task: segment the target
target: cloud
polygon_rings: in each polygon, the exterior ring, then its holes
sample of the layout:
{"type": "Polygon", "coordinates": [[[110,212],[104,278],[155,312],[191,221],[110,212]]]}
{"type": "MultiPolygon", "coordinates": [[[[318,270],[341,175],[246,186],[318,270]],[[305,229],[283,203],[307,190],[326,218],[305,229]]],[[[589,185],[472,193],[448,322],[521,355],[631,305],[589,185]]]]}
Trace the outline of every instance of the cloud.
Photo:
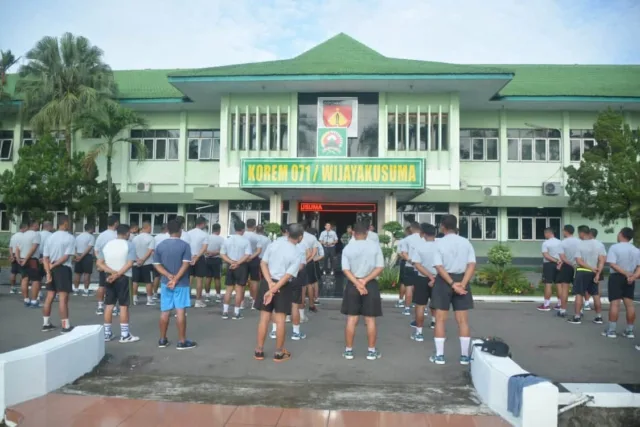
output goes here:
{"type": "Polygon", "coordinates": [[[388,56],[460,63],[640,63],[636,42],[640,37],[640,2],[632,0],[614,0],[604,3],[593,0],[538,0],[534,2],[458,0],[395,0],[181,0],[119,0],[91,2],[80,0],[33,0],[21,3],[8,11],[7,24],[0,28],[1,47],[23,55],[43,35],[60,35],[66,31],[84,35],[105,51],[105,59],[114,69],[137,68],[179,68],[202,67],[293,57],[339,32],[344,32],[388,56]]]}

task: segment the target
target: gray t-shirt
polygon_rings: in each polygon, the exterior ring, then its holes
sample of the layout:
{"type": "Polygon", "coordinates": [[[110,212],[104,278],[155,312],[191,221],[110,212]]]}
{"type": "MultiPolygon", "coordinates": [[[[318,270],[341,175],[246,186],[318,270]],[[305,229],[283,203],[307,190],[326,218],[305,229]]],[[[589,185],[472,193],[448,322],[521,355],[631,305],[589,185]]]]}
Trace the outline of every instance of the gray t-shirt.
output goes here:
{"type": "Polygon", "coordinates": [[[11,236],[9,245],[10,251],[12,255],[15,255],[15,249],[18,244],[19,239],[20,239],[23,234],[23,232],[17,232],[11,236]]]}
{"type": "Polygon", "coordinates": [[[78,235],[75,240],[75,247],[76,253],[80,255],[84,253],[88,249],[94,247],[96,240],[92,234],[85,231],[78,235]]]}
{"type": "Polygon", "coordinates": [[[573,236],[563,239],[562,241],[562,245],[565,256],[570,264],[575,267],[575,260],[581,240],[573,236]]]}
{"type": "MultiPolygon", "coordinates": [[[[132,242],[134,246],[136,251],[136,256],[138,260],[146,256],[148,250],[152,250],[155,249],[155,239],[151,234],[147,233],[141,233],[135,237],[132,242]]],[[[151,265],[153,262],[153,253],[145,261],[143,265],[151,265]]]]}
{"type": "Polygon", "coordinates": [[[281,240],[273,243],[267,248],[261,262],[267,263],[272,279],[279,280],[286,274],[290,274],[293,278],[297,276],[300,267],[299,256],[299,250],[295,245],[287,240],[281,240]]]}
{"type": "MultiPolygon", "coordinates": [[[[628,273],[633,273],[640,263],[640,250],[628,241],[614,244],[610,248],[607,257],[607,263],[617,265],[628,273]]],[[[617,273],[614,269],[610,267],[610,273],[617,273]]]]}
{"type": "MultiPolygon", "coordinates": [[[[225,240],[223,237],[217,234],[211,234],[208,238],[208,244],[207,251],[209,252],[220,251],[223,244],[225,240]]],[[[217,255],[212,258],[218,258],[221,256],[217,255]]]]}
{"type": "Polygon", "coordinates": [[[603,245],[599,244],[599,242],[590,238],[589,240],[581,240],[576,253],[576,258],[580,258],[587,264],[592,267],[597,268],[598,262],[598,258],[601,256],[606,256],[606,251],[603,245]]]}
{"type": "Polygon", "coordinates": [[[41,236],[39,232],[32,230],[27,230],[18,238],[16,247],[20,250],[20,256],[21,260],[25,259],[34,244],[38,245],[34,252],[31,256],[31,258],[40,258],[42,249],[41,244],[41,236]]]}
{"type": "Polygon", "coordinates": [[[327,246],[330,247],[334,246],[337,243],[338,239],[337,235],[334,230],[330,230],[328,231],[325,230],[321,232],[319,240],[322,244],[327,246]]]}
{"type": "Polygon", "coordinates": [[[371,240],[366,239],[364,240],[356,240],[345,247],[342,253],[342,270],[350,270],[353,275],[357,278],[363,278],[369,275],[375,268],[384,267],[384,258],[380,246],[371,240]]]}
{"type": "MultiPolygon", "coordinates": [[[[421,240],[423,241],[416,245],[411,250],[409,256],[413,264],[418,263],[435,276],[436,272],[434,261],[437,249],[435,241],[429,241],[421,240]]],[[[426,276],[416,269],[419,276],[426,277],[426,276]]]]}
{"type": "Polygon", "coordinates": [[[39,251],[41,255],[44,247],[47,240],[53,233],[47,230],[43,230],[39,232],[41,241],[39,246],[40,250],[39,251]]]}
{"type": "Polygon", "coordinates": [[[261,252],[259,256],[259,259],[263,259],[265,254],[269,247],[272,242],[271,241],[267,236],[258,234],[258,246],[261,250],[261,252]]]}
{"type": "Polygon", "coordinates": [[[48,257],[50,262],[54,263],[66,255],[68,255],[67,260],[62,264],[71,268],[72,264],[72,259],[75,254],[75,239],[69,232],[59,230],[48,237],[43,249],[43,256],[48,257]]]}
{"type": "Polygon", "coordinates": [[[316,248],[316,245],[317,239],[314,235],[304,231],[302,241],[307,249],[311,249],[316,248]]]}
{"type": "MultiPolygon", "coordinates": [[[[403,243],[402,252],[406,252],[409,257],[414,247],[418,245],[422,242],[424,242],[424,239],[420,237],[420,233],[414,233],[402,240],[403,243]]],[[[414,268],[410,260],[406,260],[405,268],[414,268]]]]}
{"type": "Polygon", "coordinates": [[[473,247],[469,241],[465,238],[453,233],[450,233],[435,241],[437,250],[434,257],[434,265],[443,267],[446,272],[452,274],[463,274],[466,270],[468,264],[476,262],[475,252],[473,247]]]}
{"type": "Polygon", "coordinates": [[[236,234],[226,239],[223,244],[221,248],[221,255],[225,255],[229,258],[234,261],[238,261],[246,255],[252,255],[251,246],[249,240],[240,235],[236,234]]]}
{"type": "Polygon", "coordinates": [[[253,255],[256,252],[258,248],[258,244],[260,240],[258,235],[253,231],[246,231],[243,235],[244,238],[248,240],[251,246],[251,251],[253,255]]]}
{"type": "Polygon", "coordinates": [[[94,247],[96,253],[100,252],[109,241],[117,239],[117,234],[115,230],[108,229],[100,233],[96,241],[94,247]]]}
{"type": "Polygon", "coordinates": [[[155,244],[156,249],[160,243],[165,240],[170,238],[170,237],[169,233],[160,233],[162,234],[157,234],[154,238],[155,244]]]}
{"type": "Polygon", "coordinates": [[[368,231],[367,236],[367,240],[369,240],[375,242],[379,244],[379,237],[377,233],[373,231],[368,231]]]}
{"type": "MultiPolygon", "coordinates": [[[[556,259],[560,260],[560,254],[564,253],[562,242],[558,239],[554,237],[546,240],[542,243],[542,254],[546,253],[550,256],[556,259]]],[[[543,263],[548,263],[552,261],[550,261],[543,257],[543,263]]]]}
{"type": "Polygon", "coordinates": [[[299,253],[300,260],[300,264],[305,265],[306,265],[306,251],[308,250],[308,246],[306,244],[304,240],[301,240],[296,246],[299,253]]]}
{"type": "Polygon", "coordinates": [[[189,237],[190,239],[189,243],[192,256],[197,256],[201,251],[204,245],[208,245],[208,239],[209,235],[203,230],[198,228],[194,228],[188,232],[189,237]]]}

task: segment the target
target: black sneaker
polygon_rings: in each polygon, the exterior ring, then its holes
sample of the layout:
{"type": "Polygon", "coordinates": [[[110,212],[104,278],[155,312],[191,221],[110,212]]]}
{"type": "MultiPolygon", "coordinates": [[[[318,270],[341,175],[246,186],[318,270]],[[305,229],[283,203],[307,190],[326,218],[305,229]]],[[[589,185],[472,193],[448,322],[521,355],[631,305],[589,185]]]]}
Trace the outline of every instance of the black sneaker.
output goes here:
{"type": "Polygon", "coordinates": [[[46,325],[44,325],[41,330],[43,331],[41,332],[49,332],[54,330],[57,328],[54,325],[50,324],[46,325]]]}
{"type": "Polygon", "coordinates": [[[265,357],[264,352],[264,351],[255,350],[254,353],[254,359],[257,360],[264,360],[265,357]]]}
{"type": "Polygon", "coordinates": [[[593,319],[593,323],[598,324],[602,324],[604,323],[603,320],[602,316],[597,316],[593,319]]]}
{"type": "Polygon", "coordinates": [[[575,315],[567,319],[567,320],[569,323],[578,325],[582,323],[582,320],[580,316],[576,315],[575,315]]]}
{"type": "Polygon", "coordinates": [[[185,340],[184,342],[179,342],[177,345],[177,350],[185,350],[192,349],[197,347],[197,343],[189,340],[185,340]]]}
{"type": "Polygon", "coordinates": [[[566,312],[557,311],[555,314],[557,316],[555,317],[566,318],[566,312]]]}
{"type": "Polygon", "coordinates": [[[287,361],[291,359],[291,352],[290,354],[287,350],[283,350],[282,352],[274,354],[274,359],[273,357],[274,362],[282,362],[287,361]]]}
{"type": "Polygon", "coordinates": [[[315,313],[319,312],[318,311],[317,307],[313,306],[314,307],[309,307],[309,311],[315,313]]]}
{"type": "Polygon", "coordinates": [[[169,346],[170,344],[170,343],[167,338],[161,338],[158,342],[158,347],[161,348],[165,348],[169,346]]]}
{"type": "Polygon", "coordinates": [[[229,319],[229,315],[228,312],[223,312],[222,317],[222,319],[229,319]]]}
{"type": "Polygon", "coordinates": [[[61,331],[61,333],[64,334],[71,332],[74,328],[74,326],[70,326],[66,328],[62,328],[61,331]]]}
{"type": "Polygon", "coordinates": [[[240,313],[234,315],[232,319],[233,320],[239,320],[244,319],[244,317],[242,313],[242,311],[238,312],[240,313]]]}

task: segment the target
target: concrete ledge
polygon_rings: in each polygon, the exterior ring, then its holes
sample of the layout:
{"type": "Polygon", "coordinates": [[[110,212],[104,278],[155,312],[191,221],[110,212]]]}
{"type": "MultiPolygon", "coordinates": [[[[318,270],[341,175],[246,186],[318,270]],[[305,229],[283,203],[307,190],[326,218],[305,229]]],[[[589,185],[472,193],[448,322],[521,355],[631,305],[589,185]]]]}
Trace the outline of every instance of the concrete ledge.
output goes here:
{"type": "Polygon", "coordinates": [[[560,391],[559,400],[559,405],[564,406],[568,405],[581,399],[586,396],[592,398],[584,405],[588,407],[613,408],[640,408],[640,385],[622,384],[586,383],[560,383],[556,385],[560,391]]]}
{"type": "MultiPolygon", "coordinates": [[[[550,382],[542,383],[523,388],[522,404],[520,417],[517,418],[507,410],[508,394],[508,381],[511,376],[521,374],[528,373],[508,357],[497,357],[481,351],[479,347],[473,346],[471,358],[471,374],[473,384],[482,401],[492,410],[514,426],[531,427],[556,427],[558,422],[557,414],[558,410],[558,388],[550,382]]],[[[474,344],[483,342],[474,339],[474,344]]]]}
{"type": "Polygon", "coordinates": [[[44,395],[74,381],[94,369],[105,355],[103,325],[90,325],[88,326],[76,326],[71,333],[58,336],[25,348],[6,353],[0,354],[0,414],[4,414],[6,408],[44,395]]]}

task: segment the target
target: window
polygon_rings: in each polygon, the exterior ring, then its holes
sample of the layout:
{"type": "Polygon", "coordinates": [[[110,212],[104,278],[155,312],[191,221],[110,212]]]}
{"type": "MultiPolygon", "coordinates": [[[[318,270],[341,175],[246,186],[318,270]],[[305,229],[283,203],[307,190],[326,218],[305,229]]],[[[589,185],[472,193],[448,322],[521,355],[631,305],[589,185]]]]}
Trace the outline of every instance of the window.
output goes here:
{"type": "MultiPolygon", "coordinates": [[[[288,113],[250,114],[239,112],[240,113],[231,115],[231,144],[230,149],[241,151],[245,150],[254,151],[261,150],[284,151],[288,150],[288,113]]],[[[277,108],[273,108],[272,111],[277,111],[277,108]]]]}
{"type": "Polygon", "coordinates": [[[0,231],[9,231],[10,229],[10,218],[6,209],[6,205],[0,203],[0,231]]]}
{"type": "MultiPolygon", "coordinates": [[[[23,131],[22,146],[30,146],[38,142],[38,140],[34,131],[23,131]]],[[[61,131],[54,131],[50,133],[57,143],[65,143],[65,133],[61,131]]]]}
{"type": "Polygon", "coordinates": [[[268,201],[237,201],[229,203],[229,218],[228,216],[229,223],[228,232],[230,235],[235,233],[235,224],[240,221],[244,222],[246,224],[247,219],[255,219],[257,224],[265,224],[269,222],[270,218],[270,210],[268,201]]]}
{"type": "Polygon", "coordinates": [[[210,233],[212,224],[219,223],[219,206],[217,202],[212,203],[214,204],[204,205],[190,204],[185,206],[186,214],[185,216],[186,220],[186,230],[190,230],[194,228],[198,217],[203,217],[207,222],[209,227],[207,231],[210,233]]]}
{"type": "Polygon", "coordinates": [[[562,210],[555,208],[545,208],[541,209],[533,208],[507,208],[508,226],[508,240],[544,240],[544,229],[551,226],[556,236],[560,235],[561,226],[562,210]]]}
{"type": "MultiPolygon", "coordinates": [[[[145,160],[178,160],[178,151],[180,134],[180,130],[131,130],[131,138],[141,142],[144,146],[146,151],[145,160]]],[[[140,159],[136,146],[131,145],[130,156],[131,161],[140,159]]]]}
{"type": "Polygon", "coordinates": [[[584,129],[570,129],[570,151],[571,149],[570,160],[573,162],[580,162],[585,152],[597,145],[593,131],[584,129]]]}
{"type": "Polygon", "coordinates": [[[498,208],[468,207],[460,206],[459,219],[459,235],[466,238],[474,240],[497,240],[497,232],[498,212],[498,208]]]}
{"type": "Polygon", "coordinates": [[[162,227],[163,224],[177,217],[177,205],[173,204],[164,205],[154,204],[148,205],[130,205],[131,212],[129,214],[129,224],[135,223],[140,225],[144,222],[148,222],[151,224],[152,234],[157,234],[161,233],[162,227]]]}
{"type": "Polygon", "coordinates": [[[561,146],[560,131],[556,129],[507,129],[508,157],[508,161],[547,162],[559,162],[561,146]]]}
{"type": "Polygon", "coordinates": [[[407,113],[398,108],[398,114],[395,111],[388,114],[387,123],[388,129],[387,146],[388,150],[404,151],[408,149],[410,151],[444,151],[448,150],[448,113],[407,113]]]}
{"type": "Polygon", "coordinates": [[[12,156],[13,135],[13,131],[1,130],[0,133],[0,160],[11,160],[12,156]]]}
{"type": "Polygon", "coordinates": [[[398,204],[397,220],[404,227],[409,226],[411,222],[428,223],[438,226],[443,216],[448,215],[449,213],[449,207],[447,203],[417,203],[415,204],[398,204]]]}
{"type": "Polygon", "coordinates": [[[220,131],[216,129],[217,130],[188,130],[188,160],[220,160],[220,131]]]}
{"type": "Polygon", "coordinates": [[[469,161],[498,161],[498,149],[499,133],[497,129],[460,129],[460,160],[469,161]]]}

